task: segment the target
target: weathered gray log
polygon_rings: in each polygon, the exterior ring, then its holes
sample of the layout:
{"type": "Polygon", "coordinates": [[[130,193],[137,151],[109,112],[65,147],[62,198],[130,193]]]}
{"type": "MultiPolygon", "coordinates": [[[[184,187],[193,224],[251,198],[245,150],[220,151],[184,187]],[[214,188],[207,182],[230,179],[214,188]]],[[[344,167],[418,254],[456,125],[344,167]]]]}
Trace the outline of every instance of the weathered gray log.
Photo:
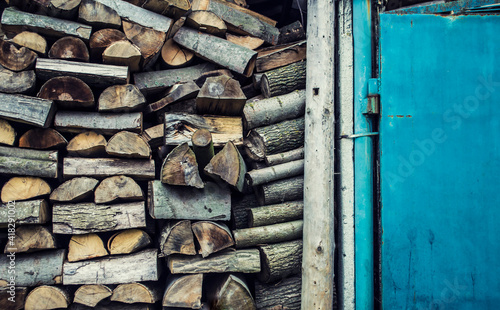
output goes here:
{"type": "Polygon", "coordinates": [[[194,98],[199,93],[200,89],[192,80],[188,82],[174,85],[171,90],[166,96],[159,100],[155,102],[148,105],[145,110],[145,113],[159,112],[169,105],[176,102],[187,99],[194,98]]]}
{"type": "Polygon", "coordinates": [[[258,246],[261,256],[261,272],[256,276],[260,281],[266,283],[275,282],[283,279],[291,275],[300,274],[302,265],[302,239],[297,240],[267,245],[258,246]]]}
{"type": "Polygon", "coordinates": [[[58,187],[51,192],[50,199],[51,201],[62,202],[72,202],[72,203],[81,201],[91,196],[93,192],[99,181],[93,178],[83,177],[77,177],[79,178],[74,178],[63,183],[58,187]]]}
{"type": "Polygon", "coordinates": [[[247,249],[234,251],[230,250],[215,254],[203,259],[201,255],[193,256],[189,256],[173,255],[168,257],[167,261],[167,265],[172,274],[187,273],[187,274],[200,273],[223,273],[230,272],[253,273],[257,273],[261,271],[260,260],[260,255],[258,249],[247,249]]]}
{"type": "Polygon", "coordinates": [[[234,239],[236,244],[236,248],[243,248],[263,244],[275,243],[298,239],[302,237],[303,221],[301,220],[297,220],[295,221],[287,222],[264,226],[235,230],[233,232],[234,239]]]}
{"type": "Polygon", "coordinates": [[[233,274],[227,274],[217,286],[213,297],[212,298],[212,309],[219,310],[256,310],[256,307],[252,295],[248,286],[242,278],[233,274]]]}
{"type": "Polygon", "coordinates": [[[243,110],[243,122],[245,130],[250,130],[257,127],[265,126],[280,122],[285,120],[294,119],[304,115],[305,111],[305,90],[298,90],[284,95],[251,102],[247,102],[243,110]]]}
{"type": "Polygon", "coordinates": [[[159,238],[160,257],[167,256],[173,254],[196,255],[196,252],[193,233],[191,229],[192,225],[190,220],[182,220],[178,221],[169,221],[162,227],[161,232],[159,238]]]}
{"type": "Polygon", "coordinates": [[[293,276],[282,280],[274,284],[266,284],[256,281],[255,288],[255,301],[258,309],[267,310],[285,309],[294,310],[301,310],[301,275],[298,276],[293,276]]]}
{"type": "Polygon", "coordinates": [[[197,113],[202,114],[208,114],[229,115],[240,116],[247,99],[241,89],[240,83],[226,75],[218,75],[220,76],[208,77],[199,92],[196,99],[197,113]]]}
{"type": "Polygon", "coordinates": [[[94,307],[101,301],[106,298],[110,297],[112,294],[112,289],[104,285],[91,284],[87,285],[82,285],[75,291],[74,298],[73,302],[84,305],[90,307],[94,307]]]}
{"type": "Polygon", "coordinates": [[[159,180],[149,182],[148,206],[150,215],[156,219],[181,219],[204,220],[229,220],[230,216],[231,204],[230,191],[228,187],[209,182],[205,183],[205,187],[201,189],[190,187],[185,187],[173,186],[161,183],[159,180]]]}
{"type": "Polygon", "coordinates": [[[301,61],[289,65],[266,72],[262,77],[261,82],[261,90],[263,95],[267,98],[289,93],[295,90],[304,89],[306,85],[306,61],[301,61]]]}
{"type": "Polygon", "coordinates": [[[298,41],[306,39],[306,34],[304,29],[300,21],[297,20],[291,24],[284,26],[279,29],[280,33],[278,43],[280,44],[284,44],[298,41]]]}
{"type": "Polygon", "coordinates": [[[233,194],[231,198],[232,198],[231,205],[233,228],[238,229],[249,228],[248,221],[248,213],[250,209],[258,207],[259,205],[257,198],[254,194],[241,195],[237,195],[233,194]]]}
{"type": "Polygon", "coordinates": [[[49,211],[49,205],[47,201],[43,199],[37,199],[39,200],[20,201],[13,204],[2,204],[0,207],[0,227],[7,227],[9,222],[9,217],[12,218],[12,210],[9,215],[9,209],[15,210],[14,219],[16,224],[44,224],[48,222],[50,216],[49,211]]]}
{"type": "Polygon", "coordinates": [[[306,40],[290,44],[281,45],[270,48],[266,48],[258,50],[258,54],[256,62],[256,72],[263,72],[271,70],[291,64],[296,62],[301,61],[306,59],[306,40]]]}
{"type": "Polygon", "coordinates": [[[93,203],[67,204],[54,204],[52,221],[53,223],[53,232],[59,234],[83,234],[95,232],[103,232],[124,229],[146,227],[145,210],[144,202],[133,202],[128,203],[109,205],[97,205],[93,203]]]}
{"type": "Polygon", "coordinates": [[[78,16],[78,20],[86,24],[99,28],[120,28],[122,22],[120,16],[112,9],[108,6],[93,0],[82,0],[79,9],[78,16]]]}
{"type": "Polygon", "coordinates": [[[24,308],[24,304],[28,289],[27,287],[22,287],[16,286],[11,288],[11,286],[0,287],[0,309],[11,310],[20,310],[24,308]]]}
{"type": "Polygon", "coordinates": [[[121,131],[142,132],[142,124],[143,118],[141,112],[125,113],[105,113],[91,112],[69,111],[58,111],[54,118],[54,125],[57,130],[64,132],[78,133],[91,130],[104,135],[112,135],[121,131]]]}
{"type": "Polygon", "coordinates": [[[34,91],[35,87],[36,76],[34,70],[15,72],[0,66],[0,92],[4,93],[19,94],[26,94],[30,93],[34,91]]]}
{"type": "Polygon", "coordinates": [[[25,175],[41,177],[56,178],[58,177],[58,151],[51,151],[35,150],[0,146],[0,173],[9,174],[25,175]]]}
{"type": "Polygon", "coordinates": [[[293,201],[289,202],[283,202],[285,203],[271,205],[248,209],[248,223],[249,227],[253,227],[269,225],[302,219],[303,215],[303,209],[304,205],[303,201],[293,201]]]}
{"type": "Polygon", "coordinates": [[[301,176],[293,177],[276,181],[262,185],[256,189],[256,194],[260,205],[267,205],[281,203],[288,201],[299,200],[303,198],[304,184],[304,178],[302,174],[301,176]]]}
{"type": "Polygon", "coordinates": [[[136,282],[143,281],[157,281],[160,275],[161,270],[158,262],[157,253],[157,249],[147,249],[140,252],[128,255],[121,255],[89,261],[75,262],[73,263],[65,262],[64,267],[63,285],[83,284],[115,284],[136,282]]]}
{"type": "Polygon", "coordinates": [[[155,167],[154,160],[121,159],[105,158],[89,158],[67,157],[63,161],[63,177],[66,178],[81,176],[95,177],[100,179],[115,175],[125,175],[131,177],[136,180],[150,180],[155,178],[155,167]]]}
{"type": "Polygon", "coordinates": [[[58,37],[62,37],[70,35],[86,40],[90,38],[92,27],[84,24],[74,22],[41,15],[32,14],[20,11],[14,7],[8,7],[3,12],[1,20],[2,28],[6,30],[20,32],[15,30],[29,30],[50,36],[58,37]]]}
{"type": "Polygon", "coordinates": [[[235,44],[218,37],[202,33],[188,28],[182,27],[176,34],[173,39],[180,45],[194,52],[201,57],[236,72],[248,77],[252,74],[257,53],[247,48],[235,44]],[[224,51],[224,53],[220,53],[220,51],[224,51]]]}
{"type": "Polygon", "coordinates": [[[67,76],[58,76],[50,79],[42,85],[37,95],[37,97],[45,99],[53,100],[59,107],[64,109],[69,108],[84,109],[93,108],[95,104],[93,92],[87,84],[78,78],[67,76]]]}
{"type": "Polygon", "coordinates": [[[52,123],[55,111],[55,106],[54,101],[21,95],[6,94],[0,93],[0,101],[2,104],[0,107],[0,116],[6,119],[39,127],[49,127],[52,123]]]}
{"type": "Polygon", "coordinates": [[[218,223],[210,221],[200,221],[192,224],[192,230],[200,246],[199,254],[201,254],[203,258],[207,257],[213,253],[218,252],[235,244],[232,237],[231,232],[227,226],[222,223],[218,223]]]}
{"type": "Polygon", "coordinates": [[[267,165],[272,166],[282,164],[284,163],[302,159],[304,158],[304,147],[301,147],[296,149],[272,155],[269,155],[265,156],[265,161],[267,165]]]}
{"type": "Polygon", "coordinates": [[[98,104],[98,112],[128,112],[138,110],[147,102],[144,96],[138,89],[135,85],[129,84],[125,85],[117,85],[111,86],[107,88],[103,91],[99,97],[98,104]]]}
{"type": "Polygon", "coordinates": [[[167,287],[164,294],[162,304],[167,309],[174,309],[166,307],[176,307],[196,309],[201,309],[202,305],[201,303],[203,283],[203,274],[194,274],[190,275],[170,275],[167,279],[167,287]]]}
{"type": "Polygon", "coordinates": [[[118,84],[129,84],[129,70],[128,66],[120,66],[100,64],[76,62],[56,59],[50,59],[40,58],[35,65],[37,77],[43,80],[47,80],[54,77],[63,75],[75,77],[80,79],[91,86],[106,87],[118,84]]]}
{"type": "Polygon", "coordinates": [[[255,186],[267,183],[278,180],[296,176],[304,174],[304,160],[302,159],[300,160],[294,161],[261,169],[257,169],[253,170],[247,172],[246,177],[249,182],[250,186],[255,186]]]}
{"type": "Polygon", "coordinates": [[[0,281],[4,281],[9,282],[12,275],[9,271],[9,267],[12,266],[11,261],[15,261],[15,280],[16,286],[30,286],[62,284],[63,268],[63,264],[65,256],[65,250],[53,250],[34,253],[0,255],[0,281]]]}

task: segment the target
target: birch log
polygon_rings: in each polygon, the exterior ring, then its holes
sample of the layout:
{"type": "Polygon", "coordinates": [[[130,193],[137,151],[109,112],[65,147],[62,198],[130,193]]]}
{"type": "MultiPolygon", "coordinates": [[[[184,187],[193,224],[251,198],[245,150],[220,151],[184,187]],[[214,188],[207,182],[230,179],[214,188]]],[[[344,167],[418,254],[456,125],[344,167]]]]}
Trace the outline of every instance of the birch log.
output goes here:
{"type": "Polygon", "coordinates": [[[112,135],[121,131],[142,132],[143,117],[141,112],[125,113],[100,113],[96,112],[60,111],[55,114],[54,123],[55,128],[62,132],[80,133],[80,132],[92,130],[92,131],[106,135],[112,135]]]}
{"type": "Polygon", "coordinates": [[[294,161],[274,166],[268,167],[262,169],[258,169],[252,170],[247,172],[246,177],[249,182],[250,186],[255,186],[267,183],[278,180],[296,176],[304,174],[304,160],[302,159],[300,160],[294,161]]]}
{"type": "Polygon", "coordinates": [[[68,178],[81,176],[85,176],[99,178],[104,178],[116,175],[125,175],[137,180],[146,180],[154,179],[155,175],[155,165],[154,160],[134,159],[95,158],[65,157],[63,163],[63,177],[68,178]]]}
{"type": "Polygon", "coordinates": [[[38,127],[48,128],[51,124],[55,113],[55,106],[53,101],[21,95],[6,94],[0,93],[0,101],[2,104],[0,107],[0,116],[6,119],[31,125],[38,127]]]}
{"type": "Polygon", "coordinates": [[[41,177],[54,178],[58,178],[58,151],[52,151],[34,150],[0,146],[0,173],[7,174],[27,175],[41,177]]]}
{"type": "Polygon", "coordinates": [[[212,255],[208,258],[202,258],[201,255],[193,256],[189,256],[173,255],[168,257],[167,264],[172,274],[187,273],[187,274],[200,273],[223,273],[230,272],[253,273],[257,273],[261,271],[260,262],[260,255],[258,249],[247,249],[243,250],[232,251],[230,250],[212,255]]]}
{"type": "Polygon", "coordinates": [[[282,223],[271,225],[235,230],[233,232],[236,248],[242,248],[249,247],[261,244],[276,243],[297,239],[302,237],[303,220],[297,220],[290,222],[282,223]]]}

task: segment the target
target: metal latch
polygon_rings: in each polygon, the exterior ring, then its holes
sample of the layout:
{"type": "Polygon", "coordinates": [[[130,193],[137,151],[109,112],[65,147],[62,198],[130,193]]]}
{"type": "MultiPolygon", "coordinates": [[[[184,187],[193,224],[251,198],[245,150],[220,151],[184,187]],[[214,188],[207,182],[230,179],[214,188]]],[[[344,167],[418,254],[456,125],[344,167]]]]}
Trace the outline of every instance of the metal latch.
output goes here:
{"type": "Polygon", "coordinates": [[[371,78],[373,79],[369,79],[368,84],[368,93],[367,98],[363,100],[364,110],[363,109],[363,114],[368,115],[366,116],[375,115],[379,115],[380,111],[380,100],[379,89],[380,83],[379,79],[371,78]]]}

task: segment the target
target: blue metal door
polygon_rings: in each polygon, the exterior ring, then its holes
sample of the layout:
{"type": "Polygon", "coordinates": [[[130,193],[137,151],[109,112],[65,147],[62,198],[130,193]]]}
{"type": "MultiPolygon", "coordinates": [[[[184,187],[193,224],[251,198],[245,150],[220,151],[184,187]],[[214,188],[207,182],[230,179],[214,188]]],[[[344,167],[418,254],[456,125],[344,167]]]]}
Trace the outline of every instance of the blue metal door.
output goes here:
{"type": "Polygon", "coordinates": [[[381,222],[381,283],[383,309],[498,309],[500,305],[500,16],[488,15],[445,16],[418,14],[380,14],[380,91],[381,109],[380,132],[381,222]]]}

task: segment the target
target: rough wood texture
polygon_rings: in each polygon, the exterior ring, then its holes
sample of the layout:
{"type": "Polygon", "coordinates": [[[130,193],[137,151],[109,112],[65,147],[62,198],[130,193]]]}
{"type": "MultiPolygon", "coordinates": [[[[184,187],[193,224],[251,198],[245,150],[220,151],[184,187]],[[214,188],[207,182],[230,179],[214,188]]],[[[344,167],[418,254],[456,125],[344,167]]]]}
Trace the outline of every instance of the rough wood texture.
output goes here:
{"type": "Polygon", "coordinates": [[[69,36],[58,39],[54,44],[53,44],[48,53],[48,57],[54,59],[60,59],[77,61],[88,62],[90,57],[88,49],[85,43],[81,39],[69,36]]]}
{"type": "Polygon", "coordinates": [[[152,127],[150,127],[144,130],[141,136],[150,146],[153,149],[162,145],[164,141],[164,124],[160,124],[152,127]]]}
{"type": "Polygon", "coordinates": [[[304,178],[301,174],[301,176],[293,177],[276,181],[262,185],[256,189],[256,194],[260,205],[267,205],[281,203],[288,201],[299,200],[303,198],[304,184],[304,178]]]}
{"type": "Polygon", "coordinates": [[[73,302],[84,305],[90,307],[94,307],[101,301],[111,296],[113,291],[107,286],[103,285],[82,285],[76,290],[74,294],[74,298],[73,302]]]}
{"type": "Polygon", "coordinates": [[[121,131],[142,132],[142,122],[143,120],[141,112],[125,113],[106,113],[69,111],[58,111],[54,118],[54,125],[59,131],[77,133],[90,130],[106,135],[112,135],[121,131]]]}
{"type": "Polygon", "coordinates": [[[296,21],[279,29],[280,32],[279,37],[278,43],[280,44],[284,44],[298,41],[307,39],[306,38],[306,34],[304,29],[300,21],[296,21]]]}
{"type": "Polygon", "coordinates": [[[215,77],[223,75],[233,78],[234,76],[229,69],[218,69],[216,70],[211,71],[201,74],[195,81],[195,82],[199,87],[203,87],[203,86],[208,78],[211,77],[215,77]]]}
{"type": "Polygon", "coordinates": [[[89,109],[94,107],[95,105],[93,92],[87,84],[78,78],[67,76],[53,77],[43,84],[37,95],[40,98],[52,100],[56,103],[59,108],[66,109],[89,109]]]}
{"type": "Polygon", "coordinates": [[[166,33],[162,31],[159,31],[145,27],[139,25],[135,23],[128,22],[124,20],[122,23],[125,35],[132,43],[138,47],[141,53],[143,60],[142,64],[144,68],[147,68],[155,63],[159,55],[166,38],[166,33]]]}
{"type": "Polygon", "coordinates": [[[255,61],[257,55],[256,52],[241,46],[235,44],[218,37],[198,32],[188,28],[181,28],[175,35],[173,40],[182,46],[194,52],[201,57],[236,72],[248,77],[252,74],[255,61]],[[220,53],[220,51],[224,51],[224,53],[220,53]]]}
{"type": "Polygon", "coordinates": [[[37,177],[13,177],[6,182],[3,186],[1,192],[1,199],[4,204],[10,201],[14,201],[15,202],[43,196],[51,194],[51,189],[48,183],[42,179],[37,177]]]}
{"type": "Polygon", "coordinates": [[[231,42],[238,45],[245,47],[249,49],[254,50],[258,48],[263,44],[264,44],[264,40],[255,37],[249,36],[243,36],[226,33],[226,39],[231,42]]]}
{"type": "Polygon", "coordinates": [[[296,149],[272,155],[269,155],[265,156],[265,161],[267,165],[271,166],[302,159],[304,158],[304,147],[301,147],[296,149]]]}
{"type": "Polygon", "coordinates": [[[162,63],[165,68],[175,68],[184,67],[190,64],[194,59],[194,53],[188,50],[181,47],[170,38],[164,44],[161,50],[161,57],[162,63]]]}
{"type": "Polygon", "coordinates": [[[55,111],[54,101],[21,95],[6,94],[0,93],[0,101],[2,104],[0,107],[0,116],[6,119],[31,125],[38,127],[43,127],[45,128],[49,127],[52,123],[55,111]]]}
{"type": "Polygon", "coordinates": [[[288,65],[306,59],[306,41],[302,41],[292,44],[281,45],[270,48],[266,48],[258,51],[258,54],[255,68],[256,72],[263,72],[267,71],[288,65]]]}
{"type": "Polygon", "coordinates": [[[93,131],[87,131],[89,132],[84,132],[77,135],[72,139],[69,142],[67,146],[68,155],[75,156],[90,157],[94,157],[101,156],[106,154],[105,149],[107,142],[105,138],[101,135],[93,131]]]}
{"type": "Polygon", "coordinates": [[[126,158],[130,158],[149,159],[151,156],[151,149],[145,140],[143,140],[139,134],[127,131],[121,131],[112,136],[108,141],[105,149],[108,154],[112,156],[122,157],[126,158]]]}
{"type": "Polygon", "coordinates": [[[10,70],[15,71],[20,71],[28,69],[33,65],[37,58],[37,54],[26,47],[22,47],[18,48],[13,44],[6,41],[0,39],[0,64],[4,67],[10,70]]]}
{"type": "MultiPolygon", "coordinates": [[[[15,255],[16,277],[16,286],[30,286],[62,284],[63,264],[65,256],[65,250],[50,250],[34,253],[19,254],[15,255]]],[[[4,281],[9,282],[12,275],[8,273],[11,258],[7,255],[0,255],[0,281],[4,281]]]]}
{"type": "Polygon", "coordinates": [[[67,144],[67,140],[58,132],[51,128],[35,128],[29,130],[22,135],[19,139],[19,148],[27,148],[44,150],[51,149],[58,149],[65,148],[67,144]]]}
{"type": "Polygon", "coordinates": [[[121,175],[119,176],[114,176],[104,179],[95,190],[95,203],[98,204],[108,203],[118,201],[127,201],[144,200],[144,196],[142,191],[140,187],[132,178],[121,175]]]}
{"type": "Polygon", "coordinates": [[[14,146],[17,134],[15,130],[9,123],[9,122],[3,119],[0,119],[0,144],[6,144],[4,145],[14,146]]]}
{"type": "Polygon", "coordinates": [[[232,197],[231,206],[232,204],[232,228],[236,229],[249,228],[248,221],[248,210],[255,208],[259,206],[257,198],[254,194],[241,195],[243,194],[238,195],[234,194],[232,197]]]}
{"type": "Polygon", "coordinates": [[[0,92],[4,93],[19,94],[28,94],[34,91],[35,89],[36,76],[34,70],[15,72],[0,66],[0,92]]]}
{"type": "Polygon", "coordinates": [[[25,305],[25,310],[40,310],[53,309],[68,308],[71,303],[69,293],[64,289],[60,287],[52,286],[47,286],[43,285],[35,288],[30,292],[26,298],[25,305]]]}
{"type": "Polygon", "coordinates": [[[63,285],[84,284],[115,284],[136,282],[143,281],[158,281],[160,274],[156,249],[148,249],[137,253],[126,255],[115,256],[89,261],[71,263],[67,262],[64,265],[63,285]]]}
{"type": "Polygon", "coordinates": [[[61,18],[70,20],[75,18],[80,4],[81,0],[17,0],[10,0],[9,3],[25,11],[33,12],[38,14],[61,18]]]}
{"type": "Polygon", "coordinates": [[[68,261],[73,262],[91,259],[106,256],[110,253],[105,249],[102,239],[96,234],[90,233],[91,234],[77,235],[73,235],[70,240],[68,248],[68,261]]]}
{"type": "Polygon", "coordinates": [[[232,237],[231,232],[225,224],[208,221],[200,221],[192,224],[192,230],[200,246],[199,254],[204,258],[208,256],[213,253],[223,250],[234,245],[234,241],[232,237]]]}
{"type": "Polygon", "coordinates": [[[293,240],[295,241],[284,242],[275,244],[258,246],[261,255],[262,267],[262,271],[256,276],[260,281],[266,283],[275,282],[283,279],[291,275],[300,274],[302,265],[302,240],[293,240]]]}
{"type": "Polygon", "coordinates": [[[255,186],[267,183],[278,180],[296,176],[303,175],[304,171],[304,160],[303,159],[294,161],[261,169],[257,169],[247,172],[246,178],[251,186],[255,186]]]}
{"type": "Polygon", "coordinates": [[[150,245],[152,241],[149,235],[145,232],[139,229],[130,229],[115,234],[111,236],[108,242],[107,246],[111,255],[124,254],[128,254],[136,252],[150,245]]]}
{"type": "Polygon", "coordinates": [[[77,177],[79,178],[74,178],[63,183],[58,187],[54,189],[50,196],[50,201],[61,202],[72,202],[72,203],[81,201],[91,196],[93,192],[99,181],[93,178],[85,177],[77,177]]]}
{"type": "Polygon", "coordinates": [[[187,17],[185,24],[195,29],[214,35],[222,37],[225,35],[227,29],[226,25],[222,19],[214,13],[209,11],[192,11],[187,17]]]}
{"type": "Polygon", "coordinates": [[[113,293],[110,299],[112,301],[120,302],[128,304],[143,303],[149,304],[153,304],[161,299],[162,295],[161,291],[161,287],[156,283],[150,282],[152,283],[133,283],[121,284],[116,287],[113,291],[113,293]]]}
{"type": "Polygon", "coordinates": [[[241,89],[239,82],[225,75],[219,75],[221,76],[208,77],[200,91],[196,99],[197,113],[204,114],[210,114],[229,115],[240,116],[247,99],[241,89]]]}
{"type": "Polygon", "coordinates": [[[92,28],[90,26],[70,21],[64,21],[56,18],[23,12],[13,7],[8,7],[3,12],[1,20],[2,28],[16,32],[20,29],[27,30],[50,36],[58,37],[62,37],[70,35],[86,40],[90,38],[92,28]]]}
{"type": "Polygon", "coordinates": [[[28,287],[16,287],[12,290],[7,286],[4,287],[0,287],[0,308],[7,310],[20,310],[24,308],[25,299],[28,292],[28,287]],[[15,292],[13,297],[11,292],[15,292]]]}
{"type": "Polygon", "coordinates": [[[0,146],[0,173],[8,174],[29,175],[39,177],[58,178],[58,151],[31,150],[18,148],[0,146]]]}
{"type": "Polygon", "coordinates": [[[230,250],[212,255],[208,258],[202,258],[201,255],[193,256],[189,256],[173,255],[168,257],[167,261],[167,265],[172,274],[187,273],[187,274],[198,273],[223,273],[230,272],[253,273],[257,273],[261,271],[260,262],[260,255],[258,249],[246,249],[242,250],[232,251],[230,250]]]}
{"type": "Polygon", "coordinates": [[[201,301],[202,295],[203,274],[194,274],[190,275],[183,275],[175,276],[171,275],[167,280],[167,287],[163,297],[162,307],[176,307],[196,309],[201,309],[202,307],[201,301]]]}
{"type": "Polygon", "coordinates": [[[136,72],[140,70],[141,54],[139,49],[129,41],[118,41],[113,43],[104,50],[102,54],[103,63],[112,65],[123,66],[127,66],[131,72],[136,72]]]}
{"type": "Polygon", "coordinates": [[[37,33],[28,31],[24,31],[17,34],[12,40],[12,42],[20,46],[26,47],[36,52],[41,55],[46,55],[47,51],[47,43],[46,39],[37,33]]]}
{"type": "MultiPolygon", "coordinates": [[[[277,23],[278,22],[266,16],[251,10],[247,8],[246,1],[242,0],[231,0],[229,1],[218,1],[228,6],[232,9],[239,11],[252,16],[272,26],[276,26],[277,23]]],[[[205,10],[210,9],[210,5],[209,1],[205,0],[199,1],[193,1],[192,10],[205,10]]]]}
{"type": "Polygon", "coordinates": [[[261,87],[262,94],[267,98],[281,95],[289,93],[295,90],[304,89],[306,85],[306,61],[301,61],[269,71],[262,76],[261,87]]]}
{"type": "Polygon", "coordinates": [[[83,234],[95,232],[101,232],[118,230],[123,229],[146,227],[145,210],[144,202],[132,202],[128,203],[109,205],[97,205],[93,203],[67,204],[54,204],[52,221],[53,223],[53,232],[59,234],[83,234]]]}
{"type": "Polygon", "coordinates": [[[36,73],[39,78],[43,80],[47,80],[53,77],[62,75],[75,77],[80,79],[91,86],[106,87],[117,84],[129,84],[129,68],[126,66],[119,66],[100,64],[75,62],[56,59],[47,59],[41,58],[37,60],[36,67],[36,73]]]}
{"type": "MultiPolygon", "coordinates": [[[[19,201],[15,201],[15,214],[14,219],[16,224],[44,224],[48,222],[50,216],[49,211],[49,205],[47,201],[43,199],[37,199],[39,200],[19,201]]],[[[8,205],[2,204],[0,208],[0,227],[7,227],[9,221],[9,217],[12,218],[12,215],[7,213],[9,212],[8,205]]]]}
{"type": "Polygon", "coordinates": [[[107,29],[102,29],[93,33],[89,40],[90,54],[92,61],[102,62],[102,54],[105,49],[109,46],[115,42],[122,40],[128,40],[124,33],[116,29],[112,29],[106,28],[107,29]]]}
{"type": "Polygon", "coordinates": [[[190,187],[181,187],[164,184],[157,180],[149,182],[148,208],[151,216],[156,219],[182,219],[205,220],[229,220],[231,207],[230,200],[230,190],[225,186],[221,186],[211,182],[207,182],[202,190],[190,187]]]}
{"type": "Polygon", "coordinates": [[[195,97],[198,93],[200,89],[192,80],[188,82],[174,85],[170,91],[166,96],[159,100],[155,102],[148,105],[145,110],[146,113],[159,112],[163,111],[167,106],[179,101],[195,97]]]}
{"type": "Polygon", "coordinates": [[[269,225],[302,219],[303,215],[303,209],[304,205],[303,201],[292,201],[283,203],[254,208],[248,210],[248,219],[249,227],[253,227],[269,225]]]}
{"type": "Polygon", "coordinates": [[[230,274],[225,277],[221,283],[216,289],[214,299],[212,302],[212,309],[221,310],[257,310],[250,290],[245,282],[240,277],[230,274]]]}
{"type": "Polygon", "coordinates": [[[207,175],[218,181],[222,180],[226,182],[231,186],[240,192],[242,192],[244,187],[245,175],[247,170],[246,165],[241,155],[232,142],[228,142],[224,148],[211,159],[210,163],[206,166],[204,170],[207,175]]]}
{"type": "Polygon", "coordinates": [[[161,182],[172,185],[178,185],[191,186],[197,188],[203,188],[204,184],[200,176],[198,166],[195,155],[187,143],[183,143],[175,148],[168,154],[163,163],[161,170],[161,182]]]}
{"type": "Polygon", "coordinates": [[[212,137],[211,132],[205,129],[200,129],[195,131],[191,138],[193,151],[195,153],[197,162],[198,162],[198,167],[201,174],[206,166],[214,156],[214,149],[212,137]]]}
{"type": "Polygon", "coordinates": [[[159,239],[160,257],[167,256],[173,254],[196,255],[196,251],[194,241],[191,222],[190,220],[181,220],[179,221],[168,221],[163,227],[160,234],[159,239]]]}
{"type": "Polygon", "coordinates": [[[301,220],[294,221],[264,226],[242,229],[232,231],[237,248],[242,248],[249,247],[261,244],[275,243],[298,239],[302,237],[303,221],[301,220]]]}
{"type": "Polygon", "coordinates": [[[107,158],[89,158],[65,157],[63,163],[63,177],[68,178],[80,176],[86,176],[98,178],[104,178],[115,175],[125,175],[131,177],[136,180],[143,180],[154,179],[155,171],[154,160],[119,159],[107,158]],[[92,166],[92,170],[88,168],[92,166]]]}
{"type": "Polygon", "coordinates": [[[301,310],[301,276],[293,276],[273,284],[266,284],[256,281],[255,290],[255,301],[258,309],[267,310],[285,309],[294,310],[301,310]]]}
{"type": "Polygon", "coordinates": [[[128,112],[138,110],[147,102],[144,96],[135,85],[131,84],[127,84],[125,85],[117,85],[111,86],[107,88],[103,91],[99,97],[98,106],[98,112],[128,112]]]}
{"type": "Polygon", "coordinates": [[[178,145],[185,142],[191,143],[191,138],[194,132],[199,129],[207,129],[212,135],[214,147],[223,147],[227,142],[231,141],[237,146],[242,145],[243,137],[243,129],[241,119],[240,117],[210,116],[205,116],[183,113],[169,113],[165,115],[165,145],[178,145]]]}
{"type": "Polygon", "coordinates": [[[57,247],[55,238],[54,237],[47,227],[42,226],[38,225],[31,225],[27,226],[20,226],[16,228],[14,237],[12,241],[9,241],[5,247],[4,253],[14,252],[18,253],[25,252],[32,252],[41,250],[54,249],[57,247]]]}
{"type": "Polygon", "coordinates": [[[79,21],[92,26],[99,28],[120,28],[122,22],[120,16],[114,10],[107,6],[95,1],[91,0],[82,0],[82,1],[79,7],[78,18],[79,21]]]}

